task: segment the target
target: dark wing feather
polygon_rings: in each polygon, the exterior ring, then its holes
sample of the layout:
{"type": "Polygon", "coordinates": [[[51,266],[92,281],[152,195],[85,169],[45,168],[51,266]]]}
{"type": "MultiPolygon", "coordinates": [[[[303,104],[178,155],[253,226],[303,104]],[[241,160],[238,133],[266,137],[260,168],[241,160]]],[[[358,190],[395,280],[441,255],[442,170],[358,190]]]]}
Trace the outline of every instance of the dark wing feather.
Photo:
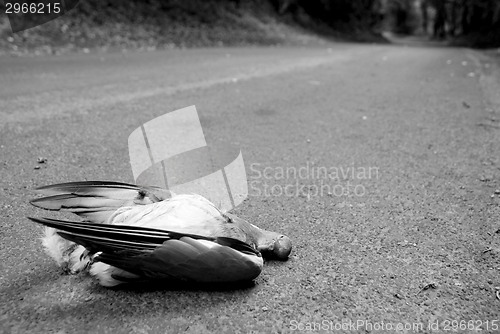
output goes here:
{"type": "Polygon", "coordinates": [[[187,281],[208,282],[229,282],[251,280],[257,277],[262,269],[262,258],[259,252],[246,243],[235,239],[223,237],[213,238],[189,234],[191,235],[135,226],[99,224],[80,222],[74,222],[43,218],[29,218],[34,222],[57,229],[59,234],[64,238],[82,245],[93,253],[98,253],[93,260],[103,262],[144,278],[153,279],[167,278],[187,281]]]}
{"type": "Polygon", "coordinates": [[[109,253],[103,253],[96,257],[97,260],[132,273],[151,279],[167,278],[178,280],[210,283],[221,282],[235,282],[253,280],[259,275],[262,269],[262,256],[256,254],[248,255],[230,247],[221,245],[215,242],[209,247],[204,247],[207,242],[183,236],[179,241],[175,239],[166,241],[150,253],[125,254],[121,252],[109,253]],[[187,251],[187,244],[191,248],[187,251]],[[192,244],[198,244],[195,248],[192,244]]]}
{"type": "Polygon", "coordinates": [[[106,221],[111,214],[119,208],[123,206],[143,205],[161,201],[171,197],[171,193],[165,189],[157,187],[151,187],[139,186],[125,183],[106,181],[86,181],[82,182],[75,182],[56,184],[37,188],[38,192],[47,196],[41,198],[35,199],[29,202],[35,206],[49,210],[61,211],[69,211],[83,217],[92,222],[102,223],[106,221]]]}
{"type": "Polygon", "coordinates": [[[57,229],[57,230],[66,232],[65,235],[70,235],[78,237],[82,240],[87,239],[97,244],[107,242],[121,243],[125,246],[132,243],[143,244],[150,244],[154,246],[160,246],[165,240],[172,239],[179,239],[184,236],[191,236],[198,239],[210,240],[214,240],[214,238],[196,235],[185,234],[174,232],[138,226],[121,225],[99,224],[94,223],[66,221],[57,219],[28,217],[28,219],[40,224],[57,229]]]}

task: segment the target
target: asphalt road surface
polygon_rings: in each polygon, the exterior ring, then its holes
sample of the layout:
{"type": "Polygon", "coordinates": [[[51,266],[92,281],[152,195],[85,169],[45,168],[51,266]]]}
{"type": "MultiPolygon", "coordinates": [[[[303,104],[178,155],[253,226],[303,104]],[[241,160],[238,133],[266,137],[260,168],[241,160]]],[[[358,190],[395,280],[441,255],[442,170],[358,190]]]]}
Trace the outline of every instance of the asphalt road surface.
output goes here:
{"type": "Polygon", "coordinates": [[[147,53],[91,54],[28,58],[0,57],[0,255],[0,327],[6,333],[246,333],[317,332],[379,332],[434,333],[452,330],[493,332],[500,324],[498,290],[500,286],[500,94],[498,64],[487,56],[472,50],[417,46],[334,44],[324,48],[236,48],[160,51],[147,53]],[[45,214],[28,204],[35,187],[60,182],[84,180],[132,181],[127,148],[127,136],[139,125],[164,113],[196,104],[206,136],[217,142],[228,142],[242,148],[250,186],[250,196],[235,212],[263,228],[287,234],[295,245],[288,262],[267,262],[261,275],[250,286],[205,288],[176,286],[110,289],[102,288],[89,277],[64,275],[42,251],[39,228],[24,217],[45,214]]]}

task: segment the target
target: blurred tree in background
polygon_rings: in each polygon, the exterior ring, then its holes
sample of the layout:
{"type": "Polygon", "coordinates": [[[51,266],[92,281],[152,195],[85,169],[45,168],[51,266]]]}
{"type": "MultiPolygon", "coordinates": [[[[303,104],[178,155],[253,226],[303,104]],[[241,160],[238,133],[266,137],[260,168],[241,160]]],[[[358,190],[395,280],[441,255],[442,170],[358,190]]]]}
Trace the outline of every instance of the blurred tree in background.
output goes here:
{"type": "Polygon", "coordinates": [[[436,39],[466,37],[476,46],[500,45],[500,0],[274,0],[280,14],[296,11],[302,9],[310,16],[321,20],[334,27],[345,24],[355,27],[376,30],[387,30],[402,34],[424,34],[436,39]]]}
{"type": "Polygon", "coordinates": [[[347,23],[352,24],[357,26],[372,27],[376,26],[382,19],[383,7],[384,0],[274,0],[280,14],[284,14],[288,12],[296,12],[302,10],[311,17],[327,23],[332,26],[336,26],[347,23]]]}
{"type": "Polygon", "coordinates": [[[384,4],[385,8],[386,17],[385,28],[390,31],[400,34],[411,34],[415,33],[418,29],[419,23],[417,5],[415,1],[401,0],[386,0],[384,4]]]}
{"type": "Polygon", "coordinates": [[[500,45],[500,0],[387,0],[387,14],[391,17],[393,22],[391,30],[402,33],[422,33],[431,36],[436,39],[455,38],[462,40],[468,39],[474,46],[496,46],[500,45]]]}
{"type": "MultiPolygon", "coordinates": [[[[500,27],[500,1],[496,0],[421,0],[421,8],[424,15],[428,14],[429,10],[434,11],[434,24],[432,32],[435,37],[463,35],[475,32],[486,32],[500,27]]],[[[424,23],[424,31],[427,32],[428,26],[424,23]]]]}

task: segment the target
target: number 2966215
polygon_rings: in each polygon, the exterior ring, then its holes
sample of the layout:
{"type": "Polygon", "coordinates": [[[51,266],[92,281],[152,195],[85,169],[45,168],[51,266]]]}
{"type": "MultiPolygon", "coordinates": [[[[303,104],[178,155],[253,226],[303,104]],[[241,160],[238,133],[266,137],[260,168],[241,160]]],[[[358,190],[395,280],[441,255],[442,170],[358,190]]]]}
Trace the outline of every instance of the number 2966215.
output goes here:
{"type": "Polygon", "coordinates": [[[8,14],[57,14],[61,13],[61,3],[57,2],[6,2],[5,5],[5,13],[8,14]]]}
{"type": "Polygon", "coordinates": [[[470,321],[462,320],[461,321],[455,320],[444,320],[442,326],[444,331],[466,331],[470,332],[475,331],[496,331],[500,329],[500,324],[499,320],[468,320],[470,321]]]}

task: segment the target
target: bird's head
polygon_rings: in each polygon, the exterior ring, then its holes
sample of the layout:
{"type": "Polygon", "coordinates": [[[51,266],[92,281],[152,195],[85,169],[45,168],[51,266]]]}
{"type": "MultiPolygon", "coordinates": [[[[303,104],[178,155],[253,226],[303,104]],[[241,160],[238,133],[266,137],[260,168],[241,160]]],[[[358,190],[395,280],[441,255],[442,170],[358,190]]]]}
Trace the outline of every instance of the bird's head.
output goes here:
{"type": "Polygon", "coordinates": [[[283,261],[287,260],[291,252],[292,246],[291,240],[287,236],[279,234],[272,232],[266,231],[265,235],[265,239],[258,243],[257,249],[262,253],[264,257],[283,261]]]}
{"type": "Polygon", "coordinates": [[[283,261],[287,260],[292,248],[291,239],[284,235],[270,231],[265,230],[258,227],[235,215],[228,213],[223,214],[228,218],[230,222],[238,226],[247,236],[247,242],[254,244],[259,252],[260,251],[265,258],[279,260],[283,261]]]}

